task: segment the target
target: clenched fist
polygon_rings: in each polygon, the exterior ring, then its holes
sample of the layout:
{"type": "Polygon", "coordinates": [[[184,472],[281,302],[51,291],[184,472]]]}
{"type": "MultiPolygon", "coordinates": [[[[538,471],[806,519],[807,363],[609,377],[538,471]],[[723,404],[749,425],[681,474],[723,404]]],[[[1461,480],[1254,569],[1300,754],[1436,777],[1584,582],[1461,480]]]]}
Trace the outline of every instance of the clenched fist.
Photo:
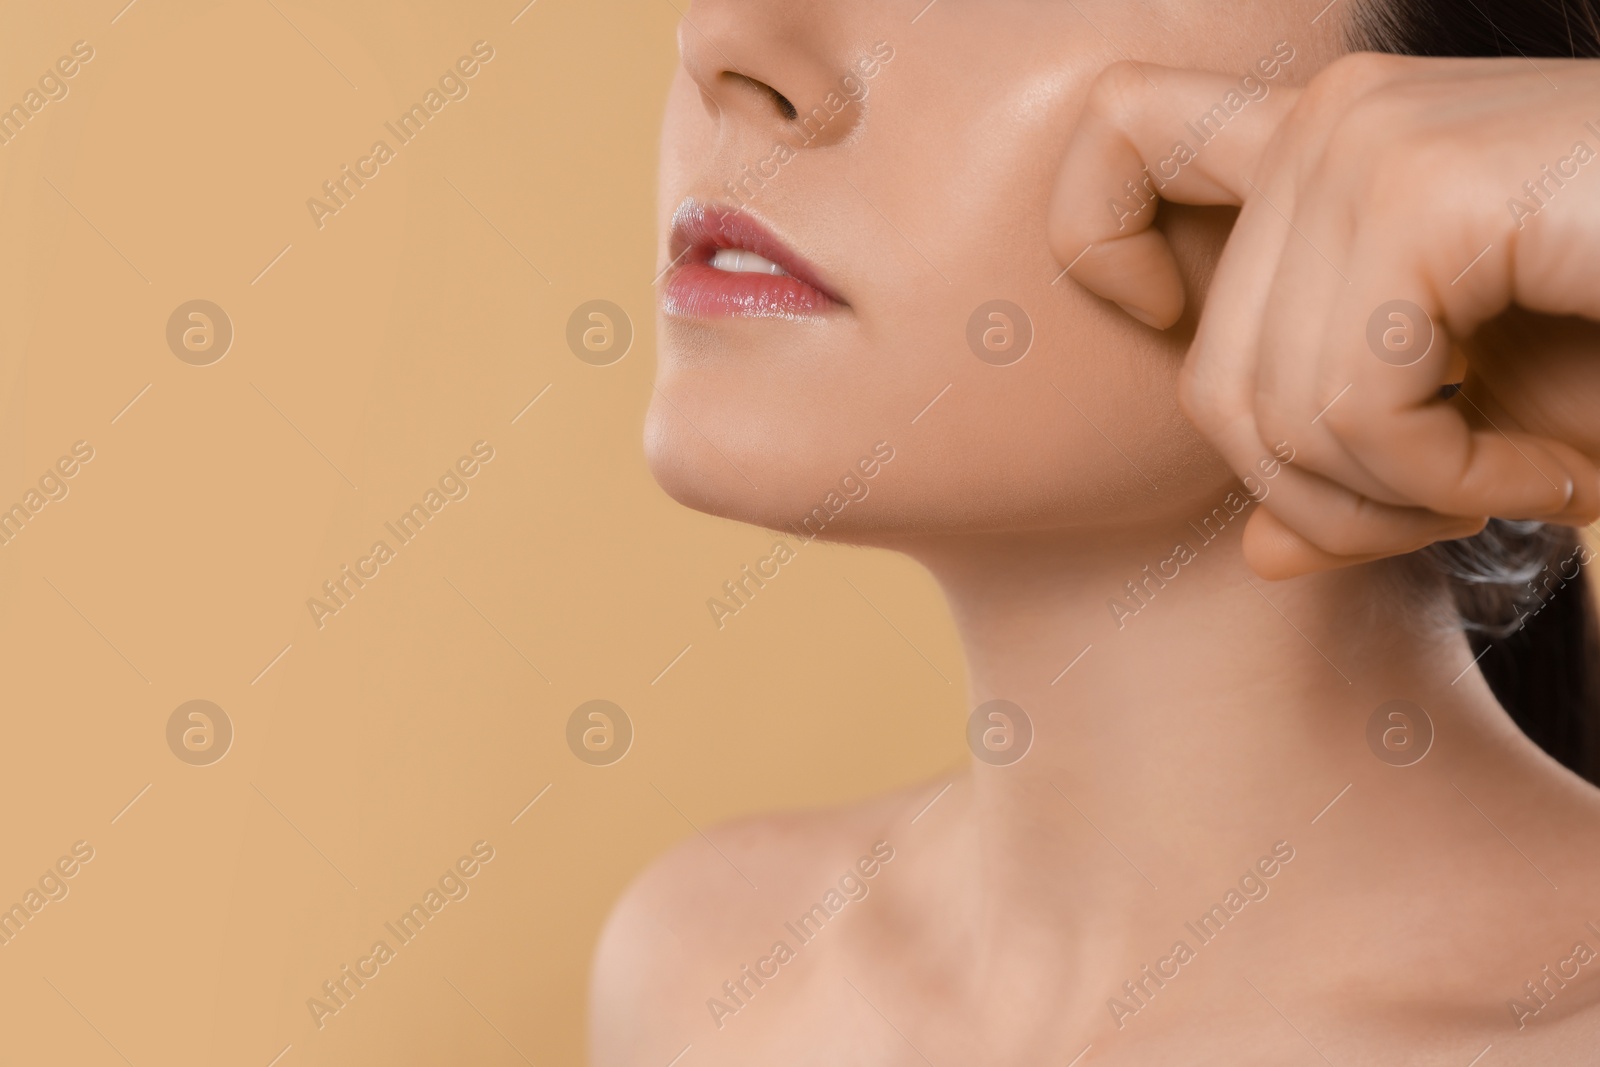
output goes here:
{"type": "Polygon", "coordinates": [[[1264,577],[1281,578],[1394,555],[1478,532],[1490,516],[1584,525],[1600,514],[1600,61],[1415,58],[1360,53],[1337,60],[1302,89],[1284,88],[1241,102],[1235,80],[1223,75],[1120,62],[1100,75],[1064,157],[1050,212],[1050,245],[1073,279],[1158,330],[1177,323],[1187,299],[1172,249],[1155,223],[1157,200],[1241,208],[1205,300],[1180,383],[1183,408],[1239,474],[1248,473],[1275,442],[1289,442],[1297,457],[1244,531],[1245,558],[1264,577]]]}

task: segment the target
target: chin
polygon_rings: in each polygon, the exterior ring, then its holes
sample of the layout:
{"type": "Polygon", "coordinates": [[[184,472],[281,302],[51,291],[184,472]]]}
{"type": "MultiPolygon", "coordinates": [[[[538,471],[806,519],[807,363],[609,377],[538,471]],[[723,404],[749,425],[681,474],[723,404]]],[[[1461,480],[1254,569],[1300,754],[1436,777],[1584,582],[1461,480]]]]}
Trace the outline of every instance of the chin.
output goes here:
{"type": "Polygon", "coordinates": [[[644,449],[647,466],[656,483],[676,502],[694,510],[721,517],[750,521],[747,516],[755,513],[754,490],[734,473],[705,440],[690,440],[693,431],[682,425],[682,420],[658,397],[654,397],[645,421],[644,449]],[[727,482],[729,474],[743,486],[743,493],[727,482]]]}
{"type": "Polygon", "coordinates": [[[785,487],[783,474],[774,465],[756,462],[747,454],[741,454],[738,465],[686,422],[681,412],[657,395],[653,399],[645,422],[644,448],[647,465],[655,481],[675,502],[702,513],[767,528],[782,529],[801,509],[796,501],[804,497],[795,487],[785,487]]]}
{"type": "Polygon", "coordinates": [[[647,464],[658,485],[679,504],[704,513],[806,539],[849,543],[876,541],[905,505],[886,511],[886,487],[909,469],[892,442],[870,440],[847,452],[814,439],[788,440],[772,420],[753,421],[731,428],[725,424],[700,427],[718,438],[716,446],[686,421],[682,408],[655,396],[645,422],[644,446],[647,464]],[[745,447],[729,446],[730,437],[745,447]]]}

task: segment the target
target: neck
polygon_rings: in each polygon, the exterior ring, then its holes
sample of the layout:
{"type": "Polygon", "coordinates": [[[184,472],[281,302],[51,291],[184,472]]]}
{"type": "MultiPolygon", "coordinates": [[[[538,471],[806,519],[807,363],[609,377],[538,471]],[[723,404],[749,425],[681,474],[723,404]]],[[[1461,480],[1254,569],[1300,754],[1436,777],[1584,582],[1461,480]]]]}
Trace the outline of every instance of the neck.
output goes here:
{"type": "MultiPolygon", "coordinates": [[[[1427,623],[1433,603],[1398,580],[1393,565],[1370,565],[1283,582],[1267,582],[1249,573],[1239,549],[1239,521],[1210,541],[1197,529],[1103,538],[1038,535],[951,539],[907,549],[940,581],[956,619],[969,666],[969,710],[992,700],[1008,700],[1024,710],[1034,733],[1026,756],[1006,767],[974,760],[963,824],[988,853],[990,877],[1057,896],[1063,875],[1118,891],[1140,882],[1185,881],[1229,869],[1295,835],[1349,782],[1383,767],[1367,745],[1367,720],[1388,700],[1409,700],[1450,723],[1452,749],[1489,748],[1510,726],[1475,670],[1462,633],[1427,623]]],[[[1004,744],[1005,720],[996,720],[992,740],[1004,744]]]]}

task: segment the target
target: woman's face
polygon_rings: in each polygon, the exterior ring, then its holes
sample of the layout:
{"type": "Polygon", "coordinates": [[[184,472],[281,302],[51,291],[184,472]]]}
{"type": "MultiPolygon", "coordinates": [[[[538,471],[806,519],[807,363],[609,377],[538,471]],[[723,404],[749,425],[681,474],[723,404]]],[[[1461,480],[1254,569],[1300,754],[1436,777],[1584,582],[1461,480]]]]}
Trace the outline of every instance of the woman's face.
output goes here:
{"type": "MultiPolygon", "coordinates": [[[[680,502],[705,511],[777,528],[797,524],[830,496],[859,502],[830,510],[826,535],[878,542],[914,531],[1041,529],[1160,522],[1224,492],[1230,475],[1178,411],[1175,380],[1194,322],[1159,334],[1075,286],[1048,249],[1044,222],[1059,159],[1092,79],[1118,58],[1239,73],[1243,107],[1286,84],[1302,83],[1339,52],[1344,4],[1318,17],[1328,0],[940,0],[693,0],[679,31],[683,59],[665,113],[660,191],[663,238],[658,377],[645,435],[653,475],[680,502]]],[[[1196,289],[1202,286],[1232,216],[1213,210],[1162,213],[1196,289]]],[[[1173,115],[1173,139],[1201,150],[1200,115],[1173,115]]],[[[1226,136],[1227,104],[1207,128],[1226,136]]],[[[1138,209],[1132,196],[1106,211],[1138,209]]]]}

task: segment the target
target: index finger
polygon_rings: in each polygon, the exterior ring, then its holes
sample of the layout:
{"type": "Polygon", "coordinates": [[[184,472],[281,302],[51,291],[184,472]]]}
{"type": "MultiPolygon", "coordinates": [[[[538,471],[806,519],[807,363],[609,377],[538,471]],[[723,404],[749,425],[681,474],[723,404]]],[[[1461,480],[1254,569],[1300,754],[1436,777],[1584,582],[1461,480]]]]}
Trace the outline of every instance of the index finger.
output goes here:
{"type": "Polygon", "coordinates": [[[1250,75],[1239,77],[1124,61],[1108,67],[1092,85],[1080,120],[1066,149],[1054,189],[1048,219],[1048,235],[1054,255],[1082,285],[1159,329],[1177,322],[1185,305],[1182,279],[1166,237],[1152,228],[1160,198],[1195,205],[1243,204],[1262,155],[1299,96],[1301,90],[1250,75]]]}

